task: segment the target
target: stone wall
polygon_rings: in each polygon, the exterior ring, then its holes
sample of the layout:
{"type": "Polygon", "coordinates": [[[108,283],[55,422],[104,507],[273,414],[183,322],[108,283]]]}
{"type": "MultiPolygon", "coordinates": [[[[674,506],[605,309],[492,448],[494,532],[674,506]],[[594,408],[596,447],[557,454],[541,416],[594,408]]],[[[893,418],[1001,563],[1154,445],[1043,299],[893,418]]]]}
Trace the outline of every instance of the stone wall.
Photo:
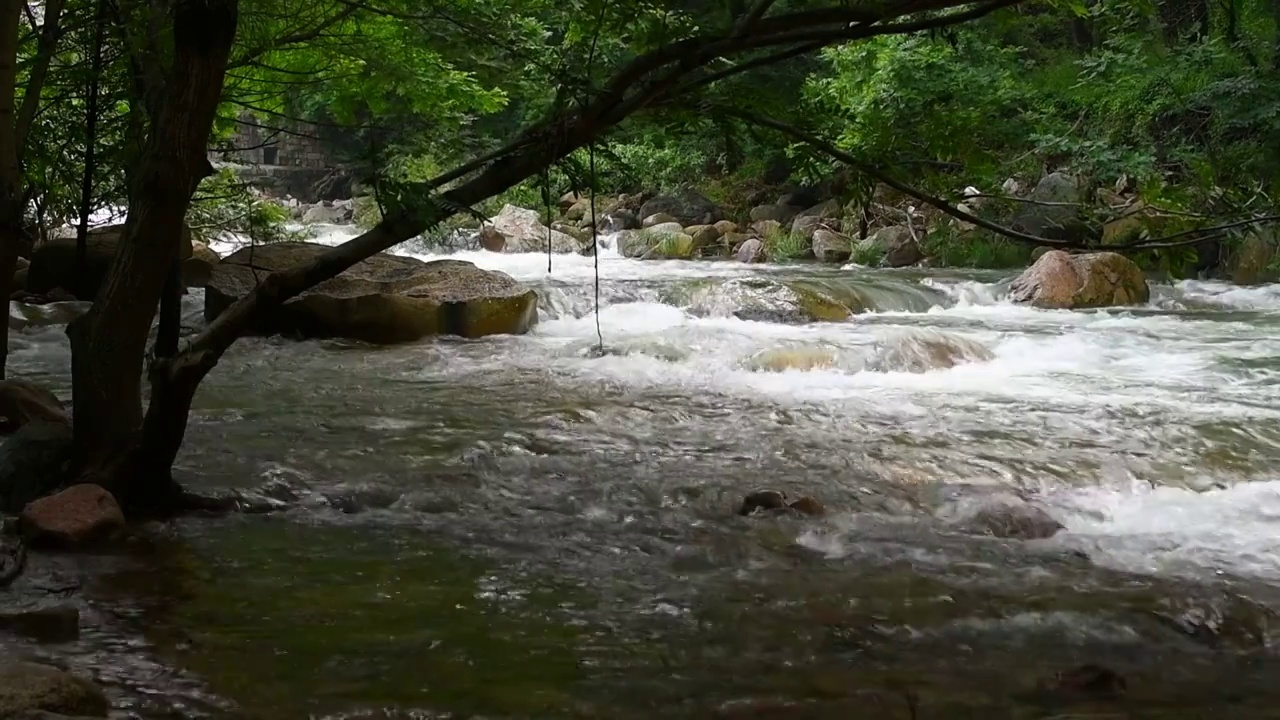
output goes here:
{"type": "Polygon", "coordinates": [[[249,165],[261,165],[306,168],[331,168],[336,165],[318,138],[318,129],[299,122],[290,122],[286,132],[257,126],[268,124],[257,122],[245,115],[238,123],[227,148],[211,153],[211,159],[249,165]]]}

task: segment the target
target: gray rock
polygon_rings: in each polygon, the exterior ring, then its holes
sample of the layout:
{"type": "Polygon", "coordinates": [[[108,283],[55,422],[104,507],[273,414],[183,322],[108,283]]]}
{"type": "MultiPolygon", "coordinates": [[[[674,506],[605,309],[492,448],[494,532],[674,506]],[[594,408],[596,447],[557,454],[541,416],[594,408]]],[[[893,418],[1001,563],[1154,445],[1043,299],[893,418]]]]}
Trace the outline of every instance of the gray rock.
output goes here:
{"type": "Polygon", "coordinates": [[[902,267],[914,264],[923,259],[923,254],[910,228],[900,225],[883,228],[869,236],[864,242],[883,251],[884,264],[889,267],[902,267]]]}
{"type": "MultiPolygon", "coordinates": [[[[76,239],[72,237],[54,237],[36,246],[33,251],[27,277],[27,289],[31,294],[44,295],[58,287],[69,290],[78,289],[76,259],[76,239]]],[[[96,297],[100,285],[112,262],[125,226],[121,224],[91,228],[86,239],[86,260],[84,298],[90,300],[96,297]]],[[[179,259],[185,260],[193,255],[190,231],[184,228],[179,259]]]]}
{"type": "Polygon", "coordinates": [[[1028,540],[1049,538],[1065,527],[1042,509],[1018,499],[1002,497],[983,502],[972,508],[956,524],[964,532],[1008,539],[1028,540]]]}
{"type": "Polygon", "coordinates": [[[1068,203],[1059,205],[1047,204],[1021,203],[1011,221],[1011,228],[1039,237],[1058,240],[1084,241],[1093,234],[1087,223],[1082,207],[1071,203],[1080,203],[1082,195],[1076,180],[1066,173],[1050,173],[1041,179],[1032,192],[1029,199],[1041,203],[1068,203]]]}
{"type": "Polygon", "coordinates": [[[819,261],[834,263],[844,263],[851,257],[852,241],[849,237],[825,228],[819,228],[812,235],[812,248],[815,256],[819,261]]]}
{"type": "Polygon", "coordinates": [[[17,718],[34,711],[41,711],[71,716],[106,717],[110,705],[103,692],[95,685],[81,678],[54,667],[26,662],[0,662],[0,718],[17,718]]]}
{"type": "Polygon", "coordinates": [[[645,229],[650,228],[656,225],[669,224],[673,224],[680,225],[679,221],[672,215],[665,213],[657,213],[647,216],[643,216],[640,227],[645,229]]]}
{"type": "Polygon", "coordinates": [[[735,251],[735,256],[738,261],[745,263],[761,263],[767,261],[766,251],[762,240],[758,238],[749,238],[742,243],[735,251]]]}
{"type": "MultiPolygon", "coordinates": [[[[456,335],[472,338],[495,334],[522,334],[537,322],[537,294],[503,273],[483,270],[468,262],[442,259],[428,263],[402,256],[378,254],[285,303],[281,308],[260,320],[252,331],[261,334],[281,334],[298,337],[342,337],[376,343],[408,342],[432,335],[456,335]]],[[[252,291],[263,273],[296,266],[330,250],[327,246],[308,243],[283,242],[239,250],[216,265],[205,294],[205,316],[210,323],[238,298],[252,291]]],[[[577,242],[565,235],[576,249],[577,242]]]]}
{"type": "Polygon", "coordinates": [[[651,235],[656,236],[674,234],[680,234],[684,233],[684,228],[678,222],[665,222],[649,226],[645,231],[651,235]]]}
{"type": "Polygon", "coordinates": [[[752,223],[763,221],[775,221],[781,224],[790,223],[797,215],[800,209],[796,207],[785,205],[774,204],[757,206],[751,209],[749,216],[752,223]]]}
{"type": "Polygon", "coordinates": [[[0,444],[0,511],[15,513],[20,512],[26,505],[64,485],[68,481],[67,464],[72,450],[72,432],[70,426],[61,422],[34,421],[24,425],[0,444]]]}
{"type": "Polygon", "coordinates": [[[597,224],[598,230],[603,233],[612,233],[632,229],[639,229],[641,225],[640,221],[634,212],[624,209],[618,209],[605,214],[597,224]]]}
{"type": "Polygon", "coordinates": [[[714,203],[697,191],[690,189],[685,189],[675,193],[655,196],[643,204],[640,209],[639,217],[644,218],[660,213],[668,214],[684,226],[712,224],[725,218],[723,211],[714,203]]]}
{"type": "Polygon", "coordinates": [[[544,225],[538,212],[506,204],[498,214],[489,220],[491,226],[505,237],[504,251],[511,253],[534,252],[546,252],[549,238],[552,253],[576,253],[579,249],[578,241],[565,233],[553,230],[544,225]]]}
{"type": "Polygon", "coordinates": [[[352,219],[354,212],[353,207],[343,204],[322,202],[305,209],[300,220],[305,224],[323,224],[336,225],[349,223],[352,219]]]}

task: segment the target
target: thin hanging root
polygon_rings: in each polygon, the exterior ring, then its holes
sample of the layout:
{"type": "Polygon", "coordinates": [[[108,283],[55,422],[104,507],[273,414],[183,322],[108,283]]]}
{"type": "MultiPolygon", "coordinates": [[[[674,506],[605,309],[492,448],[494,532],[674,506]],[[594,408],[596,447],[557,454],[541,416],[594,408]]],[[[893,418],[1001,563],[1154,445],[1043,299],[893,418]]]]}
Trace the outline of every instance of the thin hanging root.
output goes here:
{"type": "Polygon", "coordinates": [[[595,188],[596,183],[595,148],[594,141],[588,143],[590,181],[589,186],[589,195],[591,227],[593,246],[594,292],[594,314],[597,333],[599,354],[603,356],[604,350],[603,339],[600,321],[600,294],[598,230],[596,212],[595,188]]]}

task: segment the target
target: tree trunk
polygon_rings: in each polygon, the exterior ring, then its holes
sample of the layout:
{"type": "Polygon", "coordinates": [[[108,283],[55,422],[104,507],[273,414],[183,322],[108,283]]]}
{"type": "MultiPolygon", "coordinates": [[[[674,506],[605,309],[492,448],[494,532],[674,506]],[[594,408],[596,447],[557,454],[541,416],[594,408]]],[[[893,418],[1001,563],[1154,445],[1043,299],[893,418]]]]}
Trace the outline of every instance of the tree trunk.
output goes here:
{"type": "MultiPolygon", "coordinates": [[[[0,0],[0,294],[6,303],[10,292],[23,231],[23,206],[21,188],[21,170],[18,145],[18,121],[16,104],[17,54],[19,39],[18,31],[22,13],[22,0],[0,0]]],[[[0,339],[0,379],[4,376],[8,347],[8,335],[7,330],[0,339]]]]}
{"type": "Polygon", "coordinates": [[[75,461],[82,475],[110,489],[125,507],[144,507],[159,500],[149,495],[171,481],[167,478],[134,477],[146,468],[137,455],[142,427],[141,384],[147,337],[171,269],[178,259],[184,220],[195,186],[212,171],[205,152],[222,90],[229,55],[237,24],[238,0],[177,0],[172,7],[174,57],[151,122],[151,129],[129,188],[129,207],[125,228],[107,277],[91,310],[67,327],[72,346],[75,461]]]}

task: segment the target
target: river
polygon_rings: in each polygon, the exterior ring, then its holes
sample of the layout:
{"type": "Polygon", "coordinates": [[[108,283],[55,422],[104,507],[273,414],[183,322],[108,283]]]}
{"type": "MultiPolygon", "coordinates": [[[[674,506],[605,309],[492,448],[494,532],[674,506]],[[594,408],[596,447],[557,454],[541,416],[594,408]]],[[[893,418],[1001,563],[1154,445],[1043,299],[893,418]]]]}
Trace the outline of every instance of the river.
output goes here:
{"type": "MultiPolygon", "coordinates": [[[[1009,273],[625,260],[606,250],[600,259],[598,336],[591,257],[530,255],[454,254],[527,282],[540,292],[540,321],[531,335],[377,348],[346,342],[248,339],[235,346],[200,390],[178,475],[196,488],[254,488],[297,504],[285,512],[157,525],[131,550],[103,557],[59,559],[60,571],[84,578],[85,629],[79,642],[38,646],[0,638],[0,647],[51,658],[95,676],[110,689],[121,718],[768,717],[805,718],[1276,718],[1280,591],[1280,285],[1246,288],[1199,280],[1155,285],[1150,306],[1089,312],[1039,311],[1003,301],[1009,273]],[[1052,538],[1028,541],[975,536],[957,522],[976,505],[1015,497],[1044,509],[1066,527],[1052,538]],[[846,323],[798,323],[774,305],[776,282],[813,287],[868,307],[846,323]],[[820,500],[825,517],[738,517],[742,495],[761,487],[820,500]],[[1120,697],[1052,691],[1054,675],[1088,663],[1108,667],[1126,680],[1120,697]]],[[[70,396],[69,351],[60,326],[15,332],[12,370],[70,396]]],[[[199,326],[201,295],[187,297],[187,324],[199,326]]]]}

